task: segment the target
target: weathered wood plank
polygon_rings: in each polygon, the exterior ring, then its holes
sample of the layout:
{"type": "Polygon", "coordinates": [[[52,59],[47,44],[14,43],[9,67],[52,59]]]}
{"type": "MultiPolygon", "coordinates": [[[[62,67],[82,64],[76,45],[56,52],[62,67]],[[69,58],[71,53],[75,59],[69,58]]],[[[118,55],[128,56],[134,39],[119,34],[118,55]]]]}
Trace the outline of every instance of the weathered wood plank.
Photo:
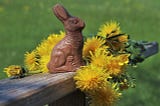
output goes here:
{"type": "Polygon", "coordinates": [[[27,77],[20,79],[16,79],[12,80],[6,79],[0,81],[0,106],[39,106],[47,104],[57,100],[62,97],[74,91],[75,91],[75,87],[73,79],[73,77],[75,73],[71,72],[67,73],[49,74],[39,74],[27,77]]]}
{"type": "Polygon", "coordinates": [[[86,106],[85,103],[85,94],[78,90],[76,90],[76,91],[72,93],[67,95],[64,97],[57,100],[50,104],[48,105],[51,106],[86,106]]]}
{"type": "Polygon", "coordinates": [[[144,47],[145,51],[142,51],[142,54],[144,57],[145,58],[149,57],[157,53],[158,53],[159,49],[159,46],[157,42],[152,42],[148,43],[144,43],[144,47]]]}

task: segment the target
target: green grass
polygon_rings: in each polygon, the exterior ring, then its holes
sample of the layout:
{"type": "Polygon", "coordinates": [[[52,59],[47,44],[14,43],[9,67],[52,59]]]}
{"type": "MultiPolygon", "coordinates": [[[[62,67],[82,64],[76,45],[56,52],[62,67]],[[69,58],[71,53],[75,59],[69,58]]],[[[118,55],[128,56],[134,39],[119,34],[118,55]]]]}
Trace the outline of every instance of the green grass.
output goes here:
{"type": "MultiPolygon", "coordinates": [[[[63,30],[62,24],[56,18],[53,14],[51,9],[54,4],[59,3],[63,4],[73,15],[81,17],[86,23],[86,27],[83,32],[84,36],[88,36],[92,34],[96,34],[100,25],[107,21],[116,20],[120,23],[122,31],[128,33],[132,39],[139,40],[156,41],[160,43],[160,29],[160,14],[159,12],[160,8],[159,3],[160,5],[160,0],[112,0],[28,0],[1,0],[0,3],[0,61],[1,59],[0,68],[0,79],[7,77],[3,72],[3,68],[9,65],[14,64],[19,65],[23,65],[24,55],[25,51],[30,51],[36,47],[39,43],[51,33],[57,33],[61,30],[63,30]]],[[[124,91],[124,94],[121,100],[119,101],[118,106],[159,106],[158,102],[160,93],[160,87],[159,80],[160,82],[160,77],[159,73],[160,69],[159,62],[160,64],[160,54],[150,57],[136,68],[131,70],[133,74],[137,80],[137,85],[135,89],[129,89],[128,91],[124,91]]]]}

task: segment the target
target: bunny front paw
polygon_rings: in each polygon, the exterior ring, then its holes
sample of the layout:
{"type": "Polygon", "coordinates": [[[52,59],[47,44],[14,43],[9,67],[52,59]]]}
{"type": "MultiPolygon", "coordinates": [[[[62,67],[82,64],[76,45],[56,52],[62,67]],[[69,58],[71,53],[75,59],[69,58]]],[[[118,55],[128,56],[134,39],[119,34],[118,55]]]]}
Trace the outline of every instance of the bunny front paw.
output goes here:
{"type": "Polygon", "coordinates": [[[66,62],[65,66],[68,67],[68,71],[75,71],[76,69],[76,64],[74,62],[74,57],[72,56],[68,56],[66,60],[66,62]]]}

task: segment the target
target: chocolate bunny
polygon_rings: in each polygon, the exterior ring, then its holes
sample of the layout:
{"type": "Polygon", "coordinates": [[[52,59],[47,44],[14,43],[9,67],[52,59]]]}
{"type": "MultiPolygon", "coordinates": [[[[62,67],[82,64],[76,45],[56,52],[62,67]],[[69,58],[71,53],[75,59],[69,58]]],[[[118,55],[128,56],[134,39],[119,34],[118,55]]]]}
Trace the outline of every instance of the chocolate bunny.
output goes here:
{"type": "Polygon", "coordinates": [[[83,40],[82,31],[85,26],[85,24],[80,18],[71,16],[63,6],[59,4],[56,4],[53,9],[53,11],[56,17],[63,23],[66,34],[64,38],[58,43],[57,44],[53,49],[51,54],[51,58],[47,66],[49,70],[50,73],[67,72],[72,71],[76,71],[80,66],[84,65],[84,60],[83,62],[82,56],[83,40]]]}

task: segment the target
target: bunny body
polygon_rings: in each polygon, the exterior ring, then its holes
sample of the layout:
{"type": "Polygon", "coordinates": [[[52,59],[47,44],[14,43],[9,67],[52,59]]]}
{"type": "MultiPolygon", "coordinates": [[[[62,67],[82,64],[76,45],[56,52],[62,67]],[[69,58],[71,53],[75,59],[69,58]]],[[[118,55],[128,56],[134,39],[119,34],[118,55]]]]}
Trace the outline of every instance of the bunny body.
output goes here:
{"type": "Polygon", "coordinates": [[[84,65],[84,63],[82,57],[83,39],[82,33],[82,29],[83,29],[85,25],[83,21],[80,19],[76,17],[71,16],[65,9],[64,7],[58,4],[53,8],[54,13],[57,17],[64,25],[65,31],[66,29],[66,34],[64,38],[58,43],[57,44],[53,49],[51,54],[51,58],[47,66],[48,68],[50,73],[64,72],[71,71],[76,71],[80,66],[84,65]]]}

